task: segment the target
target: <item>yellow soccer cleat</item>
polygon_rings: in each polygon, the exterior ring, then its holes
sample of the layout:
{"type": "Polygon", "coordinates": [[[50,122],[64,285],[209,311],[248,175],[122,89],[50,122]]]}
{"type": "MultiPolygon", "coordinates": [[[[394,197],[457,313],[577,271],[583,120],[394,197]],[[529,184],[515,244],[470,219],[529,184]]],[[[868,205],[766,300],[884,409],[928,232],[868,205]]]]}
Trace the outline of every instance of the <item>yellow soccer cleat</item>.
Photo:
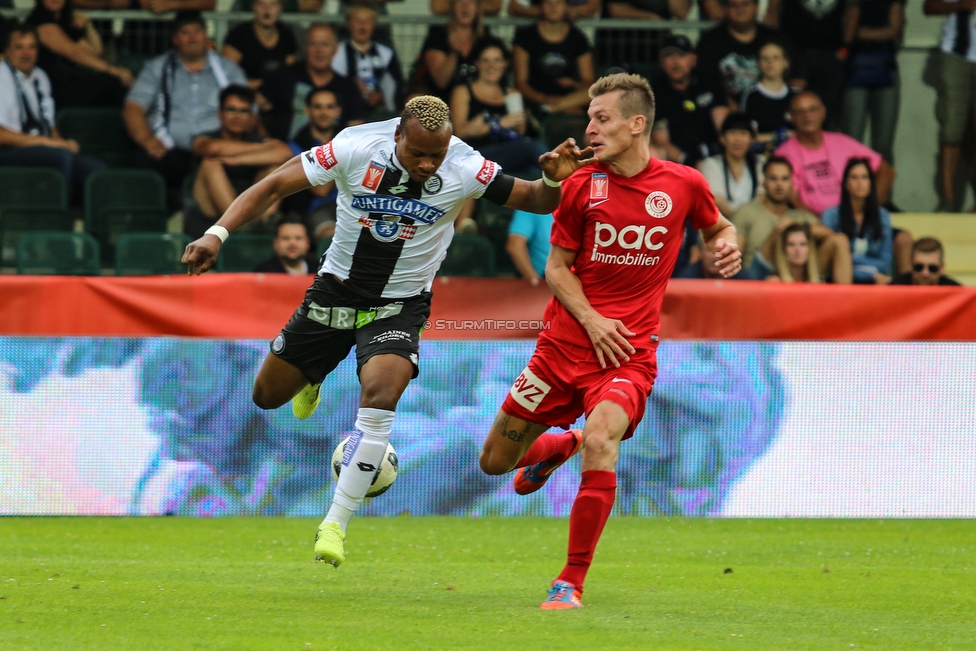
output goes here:
{"type": "Polygon", "coordinates": [[[320,403],[321,397],[321,383],[312,385],[308,385],[297,395],[291,400],[293,414],[300,420],[306,419],[314,413],[320,403]]]}
{"type": "Polygon", "coordinates": [[[323,522],[317,532],[314,549],[316,562],[328,563],[337,568],[345,560],[344,549],[344,541],[345,535],[340,525],[334,522],[323,522]]]}

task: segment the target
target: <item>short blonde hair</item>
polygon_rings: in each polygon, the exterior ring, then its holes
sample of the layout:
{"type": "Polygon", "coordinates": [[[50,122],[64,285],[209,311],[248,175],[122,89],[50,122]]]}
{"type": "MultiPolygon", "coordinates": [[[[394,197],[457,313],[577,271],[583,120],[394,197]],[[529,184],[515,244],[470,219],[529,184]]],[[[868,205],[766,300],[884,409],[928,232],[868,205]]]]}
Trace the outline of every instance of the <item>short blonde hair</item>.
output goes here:
{"type": "Polygon", "coordinates": [[[450,110],[444,101],[434,96],[426,95],[421,95],[408,100],[401,115],[401,123],[410,119],[416,119],[426,130],[434,132],[451,125],[450,118],[450,110]]]}
{"type": "Polygon", "coordinates": [[[649,82],[639,75],[622,72],[601,77],[594,82],[589,89],[589,95],[591,99],[616,91],[621,91],[619,106],[622,114],[626,117],[631,117],[635,115],[643,115],[646,120],[646,129],[649,134],[654,121],[655,111],[655,101],[654,94],[649,82]]]}

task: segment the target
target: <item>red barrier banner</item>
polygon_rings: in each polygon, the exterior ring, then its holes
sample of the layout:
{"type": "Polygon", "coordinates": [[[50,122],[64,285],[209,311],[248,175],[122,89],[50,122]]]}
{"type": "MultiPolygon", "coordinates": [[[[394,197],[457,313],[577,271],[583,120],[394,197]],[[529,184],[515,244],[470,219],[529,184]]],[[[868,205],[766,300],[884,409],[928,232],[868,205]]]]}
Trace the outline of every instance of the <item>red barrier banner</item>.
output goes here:
{"type": "MultiPolygon", "coordinates": [[[[210,274],[199,277],[94,277],[0,276],[0,335],[165,336],[272,339],[301,302],[312,277],[256,274],[210,274]]],[[[741,281],[673,280],[669,285],[662,314],[663,339],[746,340],[976,341],[976,288],[934,287],[805,285],[741,281]]],[[[546,286],[534,287],[519,279],[439,278],[435,280],[432,313],[424,338],[485,340],[534,338],[543,327],[542,314],[551,293],[546,286]]]]}

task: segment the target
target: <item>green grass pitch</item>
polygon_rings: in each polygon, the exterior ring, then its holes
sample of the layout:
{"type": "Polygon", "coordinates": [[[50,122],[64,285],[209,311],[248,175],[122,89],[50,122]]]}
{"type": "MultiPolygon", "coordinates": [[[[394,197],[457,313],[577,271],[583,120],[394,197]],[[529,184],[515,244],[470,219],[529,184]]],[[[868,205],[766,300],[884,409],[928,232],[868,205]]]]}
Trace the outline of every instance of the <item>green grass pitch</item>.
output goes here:
{"type": "Polygon", "coordinates": [[[611,518],[587,580],[582,611],[539,611],[548,584],[563,565],[567,532],[566,520],[526,518],[402,518],[357,518],[350,524],[346,563],[337,570],[311,561],[316,521],[294,519],[62,518],[0,518],[0,650],[102,649],[365,650],[374,649],[545,649],[778,650],[873,649],[888,651],[976,648],[976,521],[862,520],[755,520],[611,518]]]}

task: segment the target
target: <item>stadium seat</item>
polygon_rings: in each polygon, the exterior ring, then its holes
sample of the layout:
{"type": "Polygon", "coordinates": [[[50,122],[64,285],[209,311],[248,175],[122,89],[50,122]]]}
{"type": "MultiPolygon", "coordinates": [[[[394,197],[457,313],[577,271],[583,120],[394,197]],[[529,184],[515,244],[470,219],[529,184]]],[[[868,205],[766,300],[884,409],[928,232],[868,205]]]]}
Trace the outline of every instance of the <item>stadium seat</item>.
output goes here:
{"type": "Polygon", "coordinates": [[[111,260],[114,254],[115,244],[122,234],[132,232],[165,232],[167,227],[166,190],[163,178],[156,171],[137,169],[108,169],[98,171],[89,176],[86,182],[84,203],[86,231],[92,233],[99,241],[105,260],[111,260]]]}
{"type": "Polygon", "coordinates": [[[321,239],[318,244],[317,250],[317,254],[319,258],[327,251],[332,242],[333,236],[328,236],[321,239]]]}
{"type": "Polygon", "coordinates": [[[17,246],[17,269],[20,274],[68,275],[99,275],[101,271],[98,242],[91,236],[86,233],[58,232],[34,232],[23,235],[19,240],[17,246]]]}
{"type": "Polygon", "coordinates": [[[68,190],[66,180],[62,173],[56,169],[37,167],[1,167],[0,172],[0,245],[13,253],[18,238],[26,231],[72,231],[72,223],[68,210],[68,190]]]}
{"type": "Polygon", "coordinates": [[[274,252],[272,244],[274,238],[273,234],[245,233],[237,233],[228,239],[221,247],[217,263],[217,272],[250,272],[259,263],[271,256],[274,252]]]}
{"type": "Polygon", "coordinates": [[[456,235],[448,249],[446,257],[441,266],[438,275],[447,276],[489,277],[496,277],[495,252],[490,240],[478,235],[456,235]]]}
{"type": "Polygon", "coordinates": [[[64,138],[75,139],[79,144],[81,153],[96,157],[112,167],[123,167],[128,164],[131,153],[131,142],[125,127],[120,109],[114,108],[89,108],[78,107],[59,110],[56,120],[58,129],[64,138]]]}
{"type": "Polygon", "coordinates": [[[502,275],[516,275],[516,270],[510,256],[507,251],[508,231],[513,213],[513,209],[492,203],[486,200],[478,200],[478,207],[479,212],[478,219],[479,228],[486,238],[491,242],[494,252],[497,272],[502,275]]]}
{"type": "Polygon", "coordinates": [[[575,138],[578,144],[582,146],[589,117],[584,114],[572,114],[552,113],[546,117],[542,124],[542,128],[546,145],[551,149],[555,148],[569,137],[575,138]]]}
{"type": "Polygon", "coordinates": [[[190,238],[181,234],[157,233],[128,233],[120,236],[116,245],[116,274],[120,276],[177,274],[186,273],[186,268],[180,261],[190,238]]]}

